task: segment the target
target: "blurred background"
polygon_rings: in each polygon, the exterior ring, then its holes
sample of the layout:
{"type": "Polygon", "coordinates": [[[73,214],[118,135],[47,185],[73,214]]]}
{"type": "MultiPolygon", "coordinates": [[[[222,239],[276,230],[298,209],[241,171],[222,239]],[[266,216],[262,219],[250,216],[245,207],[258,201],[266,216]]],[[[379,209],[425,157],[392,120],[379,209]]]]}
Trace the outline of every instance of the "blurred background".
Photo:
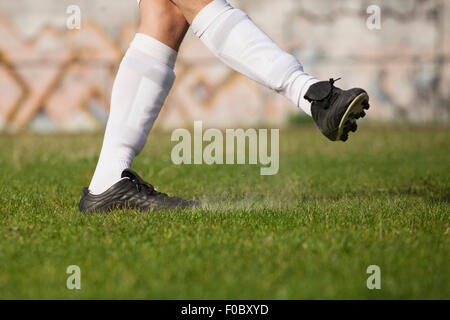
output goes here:
{"type": "MultiPolygon", "coordinates": [[[[247,13],[277,42],[301,61],[306,71],[322,79],[342,77],[338,85],[345,88],[356,86],[366,88],[371,96],[370,120],[422,123],[447,123],[450,105],[450,1],[432,0],[363,1],[359,0],[244,0],[230,2],[247,13]],[[381,8],[381,28],[372,30],[366,25],[371,14],[366,10],[371,4],[381,8]]],[[[73,132],[103,130],[107,118],[111,88],[117,68],[123,54],[134,35],[139,19],[139,12],[135,0],[0,0],[0,132],[17,132],[23,130],[43,132],[73,132]],[[79,6],[81,15],[81,28],[71,30],[66,26],[72,13],[67,11],[70,5],[79,6]]],[[[177,80],[157,123],[158,128],[167,129],[192,125],[193,120],[203,120],[207,126],[223,127],[271,125],[284,126],[295,117],[302,118],[302,113],[285,99],[233,72],[210,54],[204,45],[189,32],[181,50],[176,68],[177,80]]]]}

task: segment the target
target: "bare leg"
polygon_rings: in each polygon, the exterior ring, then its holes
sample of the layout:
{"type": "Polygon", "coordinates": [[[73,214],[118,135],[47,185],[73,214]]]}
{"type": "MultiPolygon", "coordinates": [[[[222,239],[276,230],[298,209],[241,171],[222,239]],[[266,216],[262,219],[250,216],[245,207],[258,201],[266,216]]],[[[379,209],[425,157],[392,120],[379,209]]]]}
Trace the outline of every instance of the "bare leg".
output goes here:
{"type": "Polygon", "coordinates": [[[171,0],[182,12],[189,24],[193,24],[192,23],[195,17],[205,6],[209,4],[213,0],[171,0]]]}
{"type": "Polygon", "coordinates": [[[141,20],[138,32],[148,35],[160,41],[175,50],[178,51],[180,45],[189,27],[189,25],[180,9],[169,0],[141,0],[140,6],[141,16],[141,20]]]}

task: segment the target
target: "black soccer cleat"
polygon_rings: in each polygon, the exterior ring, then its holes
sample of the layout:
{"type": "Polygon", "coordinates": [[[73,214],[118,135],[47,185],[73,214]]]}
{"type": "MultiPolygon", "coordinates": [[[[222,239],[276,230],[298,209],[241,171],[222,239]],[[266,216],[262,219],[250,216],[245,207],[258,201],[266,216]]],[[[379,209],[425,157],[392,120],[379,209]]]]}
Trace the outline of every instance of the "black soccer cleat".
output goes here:
{"type": "Polygon", "coordinates": [[[94,212],[106,212],[114,210],[129,209],[144,211],[148,211],[164,209],[172,209],[179,208],[183,209],[200,206],[200,202],[196,200],[187,200],[177,197],[171,197],[166,194],[158,192],[151,184],[147,183],[136,173],[129,169],[122,171],[122,179],[115,184],[102,194],[96,195],[91,194],[88,188],[84,188],[78,207],[81,212],[93,213],[94,212]]]}
{"type": "Polygon", "coordinates": [[[311,103],[311,107],[312,117],[323,134],[332,141],[346,141],[350,131],[354,133],[357,129],[356,120],[362,118],[366,115],[365,110],[369,110],[369,97],[366,91],[360,88],[355,88],[348,90],[343,90],[334,86],[335,81],[339,80],[330,79],[329,81],[324,81],[313,84],[308,90],[304,98],[311,103]]]}

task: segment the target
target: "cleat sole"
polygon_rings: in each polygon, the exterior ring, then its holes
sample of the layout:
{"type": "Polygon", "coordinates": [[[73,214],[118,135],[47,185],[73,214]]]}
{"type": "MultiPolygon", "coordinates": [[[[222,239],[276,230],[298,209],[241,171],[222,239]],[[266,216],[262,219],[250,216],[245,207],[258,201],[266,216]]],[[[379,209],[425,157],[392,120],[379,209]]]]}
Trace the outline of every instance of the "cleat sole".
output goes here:
{"type": "Polygon", "coordinates": [[[369,97],[367,93],[362,93],[355,98],[350,104],[345,113],[340,123],[336,140],[339,141],[347,141],[349,132],[356,132],[357,128],[356,120],[361,119],[359,118],[364,118],[366,114],[364,110],[368,110],[370,108],[369,101],[369,97]]]}

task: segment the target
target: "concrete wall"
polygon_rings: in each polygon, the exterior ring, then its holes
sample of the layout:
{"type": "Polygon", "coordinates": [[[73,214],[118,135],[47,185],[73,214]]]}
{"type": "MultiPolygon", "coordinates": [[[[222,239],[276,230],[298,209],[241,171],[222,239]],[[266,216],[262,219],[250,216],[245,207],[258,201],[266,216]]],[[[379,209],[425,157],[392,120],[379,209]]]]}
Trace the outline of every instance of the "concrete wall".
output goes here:
{"type": "MultiPolygon", "coordinates": [[[[306,70],[319,78],[344,77],[338,84],[342,87],[360,86],[368,89],[372,99],[371,119],[389,120],[398,119],[416,122],[447,121],[450,107],[450,2],[443,0],[362,1],[358,0],[243,0],[230,2],[244,10],[272,37],[301,60],[306,70]],[[381,8],[381,30],[369,30],[366,24],[369,15],[366,11],[369,6],[375,4],[381,8]]],[[[139,15],[135,0],[39,0],[9,0],[0,2],[0,130],[13,130],[25,128],[41,131],[75,131],[101,128],[106,120],[112,83],[117,66],[136,28],[139,15]],[[82,24],[80,30],[67,30],[66,23],[68,16],[66,10],[69,5],[78,5],[81,9],[82,24]]],[[[282,125],[289,115],[300,112],[286,100],[231,71],[212,56],[199,40],[189,33],[182,47],[176,69],[177,81],[158,122],[162,128],[171,128],[192,124],[193,120],[202,120],[209,125],[223,127],[265,124],[282,125]]]]}

